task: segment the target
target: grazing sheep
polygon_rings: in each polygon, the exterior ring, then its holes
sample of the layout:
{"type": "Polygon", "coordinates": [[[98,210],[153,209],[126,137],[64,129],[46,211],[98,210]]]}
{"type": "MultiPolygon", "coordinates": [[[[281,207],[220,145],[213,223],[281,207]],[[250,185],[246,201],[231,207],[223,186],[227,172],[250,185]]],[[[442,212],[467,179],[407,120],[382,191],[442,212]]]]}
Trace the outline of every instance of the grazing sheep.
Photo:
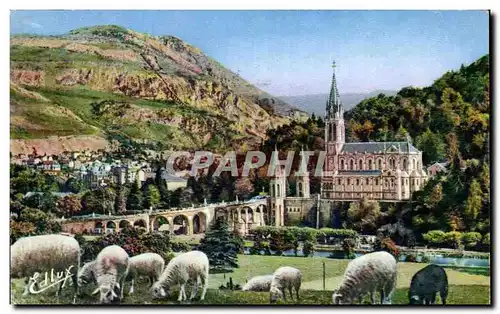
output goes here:
{"type": "Polygon", "coordinates": [[[291,267],[285,266],[277,269],[274,273],[271,281],[270,290],[270,303],[275,303],[281,296],[286,302],[286,293],[285,289],[289,289],[288,290],[293,301],[293,288],[296,292],[296,296],[297,302],[299,299],[299,291],[301,284],[301,273],[298,269],[291,267]]]}
{"type": "Polygon", "coordinates": [[[165,265],[165,261],[159,254],[153,253],[145,253],[130,258],[129,263],[130,266],[128,278],[126,279],[131,281],[131,286],[128,294],[132,294],[134,290],[134,283],[139,276],[145,276],[149,278],[152,285],[159,279],[163,271],[165,265]]]}
{"type": "Polygon", "coordinates": [[[444,269],[437,265],[429,265],[418,271],[412,278],[410,288],[408,292],[409,302],[411,304],[435,304],[436,293],[439,293],[443,304],[446,304],[446,300],[448,293],[448,282],[446,273],[444,269]]]}
{"type": "Polygon", "coordinates": [[[397,272],[397,264],[396,260],[391,254],[382,251],[380,252],[375,252],[364,255],[353,260],[349,263],[345,271],[343,279],[338,289],[333,292],[332,299],[334,304],[350,304],[356,301],[361,302],[365,294],[370,294],[372,304],[375,304],[375,295],[376,291],[380,291],[381,303],[390,303],[391,296],[396,284],[397,272]]]}
{"type": "Polygon", "coordinates": [[[129,270],[129,257],[125,250],[116,245],[112,245],[103,249],[98,255],[95,261],[93,271],[98,287],[92,294],[96,294],[100,292],[100,303],[110,303],[118,296],[115,292],[115,288],[120,289],[120,298],[123,298],[124,283],[129,270]]]}
{"type": "Polygon", "coordinates": [[[93,269],[95,264],[95,259],[94,261],[88,262],[83,265],[78,273],[78,284],[81,286],[86,284],[92,281],[95,282],[95,277],[93,269]]]}
{"type": "MultiPolygon", "coordinates": [[[[65,275],[67,271],[71,273],[72,280],[75,291],[74,302],[76,301],[76,297],[79,293],[77,281],[77,275],[80,264],[80,244],[72,237],[56,234],[44,235],[24,237],[17,240],[11,247],[11,278],[20,278],[33,276],[37,273],[40,276],[53,271],[56,273],[63,272],[65,275]]],[[[32,280],[27,279],[25,290],[23,296],[29,294],[29,286],[32,280]]],[[[58,296],[66,281],[65,280],[59,284],[56,294],[58,296]]],[[[36,280],[34,284],[36,286],[36,280]]]]}
{"type": "Polygon", "coordinates": [[[192,251],[178,255],[173,258],[168,264],[157,282],[154,283],[151,289],[153,298],[167,297],[170,293],[171,286],[180,285],[180,291],[178,301],[186,300],[185,286],[188,281],[192,281],[194,283],[190,299],[194,298],[198,292],[198,285],[200,281],[203,286],[203,290],[200,299],[203,300],[205,296],[208,284],[209,265],[209,261],[205,253],[198,251],[192,251]]]}
{"type": "Polygon", "coordinates": [[[261,292],[263,291],[268,292],[270,289],[271,283],[273,276],[274,275],[263,275],[261,276],[256,276],[252,278],[243,286],[242,291],[257,291],[261,292]]]}

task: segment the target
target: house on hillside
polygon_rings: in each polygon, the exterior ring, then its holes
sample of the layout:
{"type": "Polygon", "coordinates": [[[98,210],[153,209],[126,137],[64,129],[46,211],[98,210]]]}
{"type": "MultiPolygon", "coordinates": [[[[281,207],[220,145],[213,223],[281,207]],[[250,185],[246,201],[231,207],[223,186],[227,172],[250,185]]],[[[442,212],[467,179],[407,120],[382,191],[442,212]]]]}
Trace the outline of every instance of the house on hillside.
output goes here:
{"type": "Polygon", "coordinates": [[[429,178],[433,178],[437,173],[442,172],[447,172],[447,170],[448,162],[437,162],[427,167],[427,171],[429,176],[429,178]]]}

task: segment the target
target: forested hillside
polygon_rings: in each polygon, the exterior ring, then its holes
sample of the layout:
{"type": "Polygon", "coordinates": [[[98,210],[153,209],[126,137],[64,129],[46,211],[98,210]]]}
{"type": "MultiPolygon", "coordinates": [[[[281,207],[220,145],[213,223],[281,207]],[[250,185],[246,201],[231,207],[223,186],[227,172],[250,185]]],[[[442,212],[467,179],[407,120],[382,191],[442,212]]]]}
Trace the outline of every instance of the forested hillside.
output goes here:
{"type": "Polygon", "coordinates": [[[485,55],[470,65],[463,66],[457,71],[449,71],[430,86],[422,89],[409,87],[403,89],[395,96],[380,95],[363,101],[345,115],[348,122],[347,131],[351,140],[371,141],[390,140],[406,140],[408,133],[413,140],[416,147],[423,151],[424,164],[428,165],[437,161],[446,161],[450,162],[448,174],[437,177],[428,183],[423,191],[414,194],[413,202],[408,206],[412,209],[404,214],[407,225],[421,232],[436,229],[456,231],[476,231],[487,233],[490,227],[490,198],[489,135],[490,131],[489,56],[485,55]]]}

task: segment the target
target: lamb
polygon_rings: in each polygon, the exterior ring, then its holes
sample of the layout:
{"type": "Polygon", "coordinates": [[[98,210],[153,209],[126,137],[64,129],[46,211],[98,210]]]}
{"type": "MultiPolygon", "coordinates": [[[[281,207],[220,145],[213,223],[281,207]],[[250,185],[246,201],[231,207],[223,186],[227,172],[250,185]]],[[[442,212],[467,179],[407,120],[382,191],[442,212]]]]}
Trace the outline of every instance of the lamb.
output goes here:
{"type": "Polygon", "coordinates": [[[448,293],[448,282],[446,272],[442,267],[435,265],[429,265],[418,271],[412,278],[410,288],[408,292],[409,302],[411,304],[435,304],[436,293],[439,293],[443,304],[446,304],[446,301],[448,293]]]}
{"type": "Polygon", "coordinates": [[[152,284],[159,279],[163,271],[165,265],[165,261],[159,254],[153,253],[145,253],[130,258],[129,262],[130,266],[129,273],[127,280],[131,280],[131,286],[128,294],[132,294],[134,290],[134,283],[139,276],[147,276],[150,280],[152,284]]]}
{"type": "Polygon", "coordinates": [[[198,285],[200,281],[203,287],[203,290],[200,299],[203,300],[205,296],[208,285],[209,261],[205,253],[198,251],[192,251],[178,255],[173,258],[168,264],[157,282],[154,283],[151,289],[152,295],[155,298],[165,297],[171,294],[170,290],[172,286],[180,285],[180,291],[178,299],[179,302],[187,299],[185,291],[185,286],[188,281],[194,281],[194,283],[190,299],[192,299],[198,294],[198,285]]]}
{"type": "MultiPolygon", "coordinates": [[[[64,274],[68,271],[71,275],[74,288],[75,289],[74,302],[76,301],[76,297],[79,293],[77,281],[77,275],[80,265],[80,259],[81,253],[79,243],[72,237],[56,234],[51,234],[47,235],[43,235],[24,237],[17,240],[11,247],[11,278],[20,278],[34,276],[37,272],[40,277],[53,270],[56,274],[60,272],[64,274]]],[[[29,287],[31,280],[27,279],[25,290],[23,296],[29,294],[29,287]]],[[[59,286],[56,295],[60,295],[59,294],[66,281],[65,279],[59,286]]],[[[34,285],[38,284],[35,280],[34,285]]]]}
{"type": "Polygon", "coordinates": [[[100,303],[110,303],[118,296],[115,292],[115,288],[120,289],[120,299],[123,298],[124,283],[129,270],[129,257],[125,250],[115,244],[104,248],[98,255],[95,261],[95,265],[93,267],[93,271],[98,287],[92,294],[94,295],[100,292],[100,303]]]}
{"type": "Polygon", "coordinates": [[[296,292],[296,296],[297,302],[299,299],[299,291],[301,284],[301,280],[302,276],[300,270],[292,267],[284,266],[286,267],[281,267],[276,270],[273,275],[270,286],[270,303],[275,303],[281,296],[286,302],[286,294],[285,289],[289,289],[288,290],[293,301],[293,288],[296,292]]]}
{"type": "Polygon", "coordinates": [[[86,263],[81,267],[79,272],[78,273],[78,282],[80,286],[88,283],[92,281],[95,282],[95,276],[93,271],[94,269],[95,264],[95,260],[86,263]]]}
{"type": "Polygon", "coordinates": [[[266,292],[270,290],[271,283],[273,276],[274,275],[263,275],[261,276],[256,276],[252,278],[243,286],[242,291],[264,291],[266,292]]]}
{"type": "Polygon", "coordinates": [[[392,255],[383,251],[366,254],[357,258],[350,262],[345,270],[344,277],[338,289],[333,292],[332,299],[334,304],[349,304],[355,301],[361,302],[365,294],[370,294],[372,304],[375,304],[375,295],[376,291],[380,291],[381,303],[391,304],[391,297],[396,285],[397,273],[397,261],[392,255]]]}

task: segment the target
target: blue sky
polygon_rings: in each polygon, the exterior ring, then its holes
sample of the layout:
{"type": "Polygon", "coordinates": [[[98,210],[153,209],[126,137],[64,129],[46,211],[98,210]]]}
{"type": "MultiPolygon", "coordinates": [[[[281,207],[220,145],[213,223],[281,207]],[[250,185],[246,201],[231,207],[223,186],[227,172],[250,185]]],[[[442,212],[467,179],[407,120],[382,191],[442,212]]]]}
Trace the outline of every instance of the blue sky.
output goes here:
{"type": "Polygon", "coordinates": [[[483,11],[254,11],[11,11],[11,34],[30,33],[49,35],[63,34],[78,27],[105,24],[117,24],[137,31],[150,33],[154,35],[174,35],[197,47],[258,87],[275,95],[296,95],[328,93],[331,80],[331,63],[334,58],[337,64],[337,79],[340,92],[369,92],[379,89],[397,90],[405,86],[424,86],[430,84],[447,70],[454,69],[475,60],[489,51],[489,16],[483,11]]]}

